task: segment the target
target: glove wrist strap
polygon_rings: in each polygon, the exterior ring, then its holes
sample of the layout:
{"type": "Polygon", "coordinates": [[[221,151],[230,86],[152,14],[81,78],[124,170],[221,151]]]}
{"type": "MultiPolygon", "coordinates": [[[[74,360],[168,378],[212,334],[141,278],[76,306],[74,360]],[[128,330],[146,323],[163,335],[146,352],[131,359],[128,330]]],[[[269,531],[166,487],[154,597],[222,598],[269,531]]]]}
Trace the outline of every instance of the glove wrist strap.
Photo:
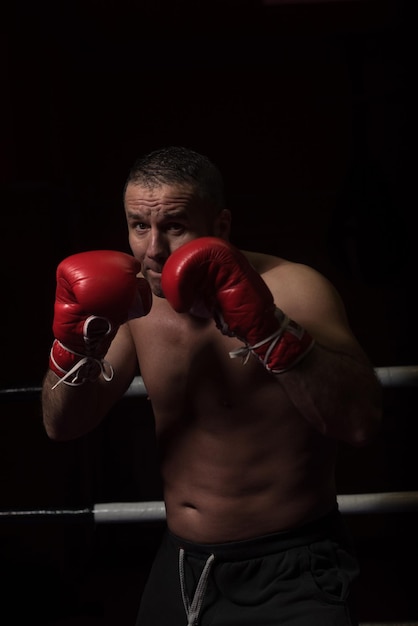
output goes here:
{"type": "Polygon", "coordinates": [[[280,325],[276,331],[266,338],[253,345],[246,343],[246,345],[229,353],[231,358],[243,357],[243,364],[246,364],[251,354],[254,354],[262,363],[265,368],[274,374],[278,374],[289,370],[303,359],[310,351],[314,345],[314,340],[305,329],[291,319],[276,307],[275,312],[275,317],[279,321],[280,325]],[[265,352],[260,350],[265,344],[270,344],[265,352]]]}
{"type": "Polygon", "coordinates": [[[107,382],[113,380],[114,372],[111,364],[104,359],[84,355],[71,350],[55,339],[50,352],[49,367],[59,378],[58,382],[51,389],[55,389],[59,384],[63,383],[72,386],[78,386],[88,381],[94,382],[101,374],[107,382]]]}

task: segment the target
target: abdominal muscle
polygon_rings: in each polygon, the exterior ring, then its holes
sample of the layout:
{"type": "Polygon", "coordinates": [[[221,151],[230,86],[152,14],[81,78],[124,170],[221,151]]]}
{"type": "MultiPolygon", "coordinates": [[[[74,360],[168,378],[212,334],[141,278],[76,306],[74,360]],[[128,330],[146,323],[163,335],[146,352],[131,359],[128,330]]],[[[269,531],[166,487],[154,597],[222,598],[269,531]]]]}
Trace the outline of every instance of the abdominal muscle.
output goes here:
{"type": "Polygon", "coordinates": [[[323,438],[311,428],[295,410],[287,405],[288,401],[282,398],[283,410],[277,411],[277,397],[275,410],[255,411],[241,407],[217,407],[215,419],[208,414],[190,417],[183,416],[169,437],[160,436],[161,467],[168,526],[173,533],[191,541],[202,543],[216,543],[247,539],[292,528],[314,520],[329,512],[335,503],[334,467],[335,457],[335,444],[323,438]]]}
{"type": "Polygon", "coordinates": [[[212,323],[183,320],[187,333],[183,334],[178,315],[174,318],[163,302],[158,305],[164,312],[158,319],[158,333],[151,315],[136,322],[133,328],[142,375],[153,408],[168,527],[175,534],[187,540],[202,543],[217,543],[247,539],[292,528],[317,519],[332,509],[336,501],[334,478],[335,442],[320,435],[290,402],[281,383],[253,357],[245,365],[238,359],[230,359],[228,352],[242,345],[237,340],[222,336],[212,323]]]}

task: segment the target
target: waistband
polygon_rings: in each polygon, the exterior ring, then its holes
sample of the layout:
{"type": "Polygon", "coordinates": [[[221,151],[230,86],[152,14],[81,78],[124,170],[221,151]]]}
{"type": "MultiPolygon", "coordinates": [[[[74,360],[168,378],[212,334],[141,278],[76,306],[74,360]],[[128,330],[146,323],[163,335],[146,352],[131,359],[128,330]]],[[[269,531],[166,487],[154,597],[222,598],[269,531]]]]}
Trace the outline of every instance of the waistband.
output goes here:
{"type": "Polygon", "coordinates": [[[280,552],[326,539],[333,538],[338,541],[342,540],[344,536],[342,518],[337,504],[328,514],[312,522],[293,529],[270,534],[244,540],[221,543],[197,543],[182,539],[168,530],[167,532],[169,540],[179,549],[184,549],[186,553],[206,559],[209,555],[213,554],[217,560],[234,561],[260,557],[280,552]]]}

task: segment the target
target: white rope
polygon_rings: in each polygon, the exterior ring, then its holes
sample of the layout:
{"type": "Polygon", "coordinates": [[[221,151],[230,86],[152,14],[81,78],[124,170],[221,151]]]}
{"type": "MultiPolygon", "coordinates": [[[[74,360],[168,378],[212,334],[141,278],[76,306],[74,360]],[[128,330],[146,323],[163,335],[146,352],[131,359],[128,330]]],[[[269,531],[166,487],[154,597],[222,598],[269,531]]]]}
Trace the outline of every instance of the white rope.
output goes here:
{"type": "MultiPolygon", "coordinates": [[[[337,500],[341,513],[355,515],[373,513],[389,513],[418,512],[418,491],[409,491],[405,492],[390,492],[355,494],[342,494],[337,496],[337,500]]],[[[150,502],[99,504],[94,506],[94,516],[96,523],[119,522],[134,522],[149,521],[160,522],[165,521],[165,507],[163,502],[159,501],[150,502]]]]}
{"type": "Polygon", "coordinates": [[[163,501],[150,501],[146,502],[126,502],[99,504],[94,505],[94,518],[96,523],[143,522],[159,522],[164,521],[166,516],[165,505],[163,501]]]}
{"type": "MultiPolygon", "coordinates": [[[[408,365],[404,366],[387,366],[374,368],[377,376],[383,387],[414,387],[418,386],[418,365],[408,365]]],[[[146,389],[141,376],[136,376],[132,382],[125,395],[130,396],[140,396],[147,395],[146,389]]]]}
{"type": "MultiPolygon", "coordinates": [[[[383,387],[413,387],[418,386],[418,365],[409,365],[405,366],[394,366],[376,367],[375,372],[383,387]]],[[[125,395],[133,397],[136,396],[146,396],[147,392],[142,377],[136,376],[132,382],[125,395]]]]}
{"type": "MultiPolygon", "coordinates": [[[[418,386],[418,365],[409,365],[405,366],[394,366],[376,367],[375,372],[383,387],[414,387],[418,386]]],[[[41,391],[41,387],[37,386],[0,389],[0,398],[7,400],[29,400],[33,397],[38,398],[41,391]]],[[[127,397],[136,397],[147,396],[147,392],[143,380],[141,376],[136,376],[124,395],[127,397]]]]}
{"type": "Polygon", "coordinates": [[[378,367],[374,369],[383,387],[413,387],[418,386],[418,365],[409,365],[407,366],[396,366],[378,367]]]}
{"type": "MultiPolygon", "coordinates": [[[[93,517],[95,524],[110,523],[140,523],[144,522],[157,523],[165,522],[166,518],[165,505],[163,501],[146,501],[142,502],[97,503],[91,508],[71,509],[7,510],[0,511],[0,521],[10,521],[27,518],[64,520],[70,517],[93,517]]],[[[347,515],[377,514],[418,513],[418,491],[407,491],[403,492],[390,492],[355,494],[342,494],[337,496],[337,500],[341,513],[347,515]]]]}

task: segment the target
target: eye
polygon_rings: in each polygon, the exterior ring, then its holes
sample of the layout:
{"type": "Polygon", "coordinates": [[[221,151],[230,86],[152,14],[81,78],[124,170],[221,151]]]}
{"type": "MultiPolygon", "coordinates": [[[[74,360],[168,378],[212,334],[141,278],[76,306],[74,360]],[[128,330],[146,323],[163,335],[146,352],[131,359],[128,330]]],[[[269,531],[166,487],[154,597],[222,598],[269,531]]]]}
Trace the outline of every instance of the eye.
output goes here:
{"type": "Polygon", "coordinates": [[[134,229],[138,231],[144,231],[148,229],[150,227],[145,223],[141,222],[137,222],[133,224],[134,229]]]}
{"type": "Polygon", "coordinates": [[[185,228],[184,224],[183,224],[176,222],[172,222],[166,225],[166,231],[175,234],[179,234],[184,232],[185,228]]]}

